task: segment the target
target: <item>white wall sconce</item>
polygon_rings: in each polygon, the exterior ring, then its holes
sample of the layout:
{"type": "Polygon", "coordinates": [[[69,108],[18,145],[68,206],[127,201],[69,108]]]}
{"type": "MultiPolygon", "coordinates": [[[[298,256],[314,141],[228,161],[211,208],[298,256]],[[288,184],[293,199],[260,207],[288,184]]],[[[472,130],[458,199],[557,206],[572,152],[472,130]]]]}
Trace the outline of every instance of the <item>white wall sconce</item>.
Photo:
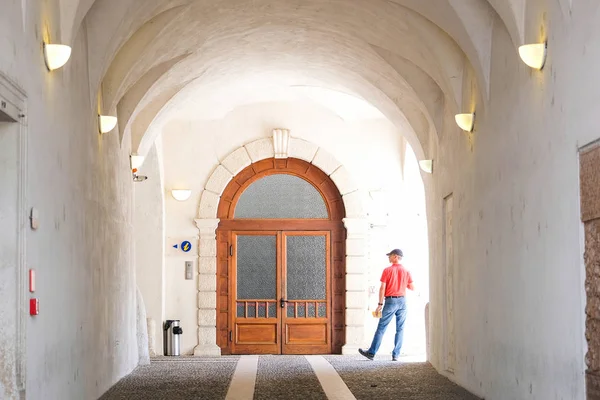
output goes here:
{"type": "Polygon", "coordinates": [[[427,173],[430,174],[433,172],[433,160],[420,160],[419,163],[420,169],[427,173]]]}
{"type": "Polygon", "coordinates": [[[130,165],[132,170],[136,169],[137,170],[143,163],[145,158],[146,157],[135,154],[131,154],[133,155],[130,155],[130,165]]]}
{"type": "Polygon", "coordinates": [[[136,182],[142,182],[148,179],[148,177],[144,175],[138,175],[135,173],[133,173],[133,181],[136,182]]]}
{"type": "Polygon", "coordinates": [[[191,195],[191,190],[187,189],[172,189],[171,192],[173,198],[179,201],[185,201],[189,199],[191,195]]]}
{"type": "Polygon", "coordinates": [[[70,57],[71,53],[71,47],[66,45],[56,44],[52,44],[44,43],[43,49],[44,51],[44,57],[47,68],[50,71],[60,68],[65,65],[68,61],[70,57]]]}
{"type": "Polygon", "coordinates": [[[547,52],[547,43],[546,42],[542,43],[528,44],[520,46],[518,50],[521,58],[524,63],[530,67],[534,69],[541,70],[545,64],[547,52]]]}
{"type": "Polygon", "coordinates": [[[456,114],[455,116],[455,120],[458,126],[463,130],[468,132],[472,132],[473,130],[475,117],[475,113],[463,113],[461,114],[456,114]]]}
{"type": "Polygon", "coordinates": [[[107,133],[111,131],[115,128],[116,125],[118,120],[117,117],[111,116],[102,115],[98,115],[99,125],[99,129],[102,134],[107,133]]]}

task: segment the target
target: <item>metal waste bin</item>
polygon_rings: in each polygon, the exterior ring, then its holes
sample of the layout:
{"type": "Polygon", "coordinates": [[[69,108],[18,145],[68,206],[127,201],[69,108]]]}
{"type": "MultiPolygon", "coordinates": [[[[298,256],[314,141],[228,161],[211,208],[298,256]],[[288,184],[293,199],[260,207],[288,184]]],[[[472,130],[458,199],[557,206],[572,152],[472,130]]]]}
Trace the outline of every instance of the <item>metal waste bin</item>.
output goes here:
{"type": "Polygon", "coordinates": [[[180,356],[180,339],[183,332],[181,327],[179,325],[181,320],[167,320],[164,324],[163,328],[164,348],[164,356],[180,356]]]}

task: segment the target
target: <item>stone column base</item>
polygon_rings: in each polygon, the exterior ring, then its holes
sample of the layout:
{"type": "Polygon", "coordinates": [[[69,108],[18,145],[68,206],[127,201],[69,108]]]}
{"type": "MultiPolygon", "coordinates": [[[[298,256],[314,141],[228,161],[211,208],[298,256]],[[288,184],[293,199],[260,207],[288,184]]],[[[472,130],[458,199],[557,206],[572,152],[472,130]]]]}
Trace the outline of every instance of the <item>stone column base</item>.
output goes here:
{"type": "Polygon", "coordinates": [[[221,351],[220,347],[215,344],[200,344],[194,348],[194,356],[207,357],[220,357],[221,355],[221,351]]]}

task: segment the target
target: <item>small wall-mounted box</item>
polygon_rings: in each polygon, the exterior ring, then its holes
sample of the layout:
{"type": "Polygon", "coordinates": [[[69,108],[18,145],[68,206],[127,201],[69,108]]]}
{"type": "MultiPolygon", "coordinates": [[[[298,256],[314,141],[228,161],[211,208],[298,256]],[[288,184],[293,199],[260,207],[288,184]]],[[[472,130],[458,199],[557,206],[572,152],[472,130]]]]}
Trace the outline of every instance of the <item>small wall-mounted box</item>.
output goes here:
{"type": "Polygon", "coordinates": [[[185,264],[185,279],[188,280],[192,280],[193,278],[193,262],[191,261],[186,261],[185,264]]]}
{"type": "Polygon", "coordinates": [[[30,301],[30,315],[34,316],[39,314],[39,300],[36,298],[31,298],[30,301]]]}

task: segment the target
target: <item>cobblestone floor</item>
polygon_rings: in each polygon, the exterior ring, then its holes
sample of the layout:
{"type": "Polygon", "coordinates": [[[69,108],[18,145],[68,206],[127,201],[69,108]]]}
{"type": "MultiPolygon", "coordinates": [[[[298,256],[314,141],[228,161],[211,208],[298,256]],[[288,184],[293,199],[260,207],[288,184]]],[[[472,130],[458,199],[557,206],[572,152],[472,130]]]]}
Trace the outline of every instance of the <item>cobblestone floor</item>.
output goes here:
{"type": "MultiPolygon", "coordinates": [[[[151,365],[140,367],[124,378],[99,399],[102,400],[158,400],[225,399],[239,358],[235,355],[213,359],[185,357],[174,359],[154,359],[151,365]]],[[[360,356],[323,356],[333,367],[348,387],[356,399],[456,400],[475,400],[479,399],[437,373],[428,363],[414,363],[392,362],[386,358],[379,358],[372,362],[360,356]]],[[[315,400],[328,398],[310,365],[303,356],[261,356],[258,360],[254,393],[246,393],[244,398],[260,400],[279,399],[290,399],[315,400]]]]}
{"type": "Polygon", "coordinates": [[[368,360],[358,354],[357,356],[324,356],[330,363],[342,378],[356,399],[395,399],[418,400],[478,400],[479,398],[437,373],[435,369],[428,363],[423,362],[413,363],[391,362],[389,357],[379,357],[372,361],[368,360]]]}
{"type": "Polygon", "coordinates": [[[190,358],[185,357],[176,361],[160,359],[152,361],[151,365],[138,367],[132,373],[121,380],[99,399],[101,400],[181,400],[204,399],[208,400],[225,398],[234,371],[239,357],[224,357],[212,359],[190,358]]]}

